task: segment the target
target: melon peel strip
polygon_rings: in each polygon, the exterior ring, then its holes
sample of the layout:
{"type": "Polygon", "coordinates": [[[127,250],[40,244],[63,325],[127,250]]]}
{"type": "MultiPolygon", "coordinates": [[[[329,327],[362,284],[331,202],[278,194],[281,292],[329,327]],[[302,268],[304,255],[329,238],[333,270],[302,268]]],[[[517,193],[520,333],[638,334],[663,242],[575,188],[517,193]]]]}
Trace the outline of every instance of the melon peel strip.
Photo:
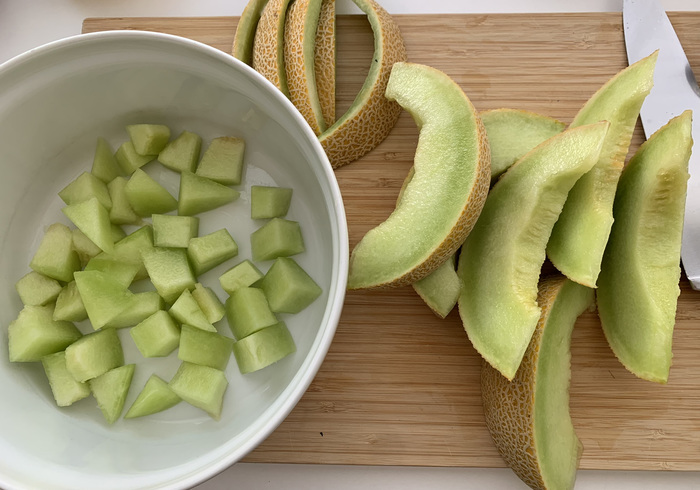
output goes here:
{"type": "Polygon", "coordinates": [[[336,15],[335,0],[323,0],[316,33],[315,46],[315,69],[316,85],[323,118],[326,126],[331,126],[335,121],[336,71],[336,15]]]}
{"type": "Polygon", "coordinates": [[[283,47],[285,22],[287,10],[290,0],[270,0],[262,11],[255,33],[252,51],[252,67],[266,78],[285,94],[289,97],[284,61],[284,52],[283,47]]]}
{"type": "Polygon", "coordinates": [[[232,51],[232,55],[250,66],[252,63],[252,56],[253,44],[257,28],[262,12],[269,0],[251,0],[246,6],[239,20],[235,34],[232,51]]]}

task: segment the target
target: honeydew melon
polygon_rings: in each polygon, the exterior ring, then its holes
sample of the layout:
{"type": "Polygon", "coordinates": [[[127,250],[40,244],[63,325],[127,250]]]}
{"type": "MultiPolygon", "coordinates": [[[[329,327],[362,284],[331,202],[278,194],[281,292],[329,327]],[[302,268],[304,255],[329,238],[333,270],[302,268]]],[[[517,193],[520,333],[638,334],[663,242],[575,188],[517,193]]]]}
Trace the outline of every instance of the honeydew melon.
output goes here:
{"type": "Polygon", "coordinates": [[[187,248],[187,254],[193,269],[194,274],[198,276],[212,269],[238,254],[238,245],[231,236],[227,229],[224,228],[203,236],[191,239],[187,248]]]}
{"type": "Polygon", "coordinates": [[[134,212],[140,216],[150,216],[154,214],[163,214],[174,210],[178,208],[178,201],[159,183],[139,168],[135,170],[125,186],[126,197],[134,212]]]}
{"type": "Polygon", "coordinates": [[[70,282],[73,278],[73,273],[81,269],[81,264],[80,259],[76,251],[73,247],[73,235],[70,229],[65,225],[58,223],[54,223],[48,227],[37,250],[34,255],[30,263],[31,269],[44,275],[63,282],[70,282]]]}
{"type": "Polygon", "coordinates": [[[33,271],[31,271],[20,279],[14,286],[21,300],[24,305],[38,306],[42,306],[55,300],[61,292],[62,288],[61,284],[56,280],[33,271]]]}
{"type": "Polygon", "coordinates": [[[274,187],[266,186],[251,186],[250,196],[251,204],[251,219],[267,219],[286,216],[290,207],[293,191],[291,188],[274,187]]]}
{"type": "Polygon", "coordinates": [[[106,184],[112,181],[117,177],[122,175],[122,170],[118,163],[108,142],[103,138],[98,138],[92,166],[90,173],[102,181],[106,184]]]}
{"type": "Polygon", "coordinates": [[[91,391],[105,419],[109,424],[113,424],[121,415],[132,381],[135,369],[135,364],[128,364],[111,370],[93,379],[88,382],[91,391]]]}
{"type": "Polygon", "coordinates": [[[71,281],[62,289],[57,298],[53,315],[53,320],[58,321],[80,322],[86,320],[88,316],[81,298],[75,281],[71,281]]]}
{"type": "Polygon", "coordinates": [[[66,365],[66,358],[65,351],[63,351],[43,357],[41,361],[57,406],[62,407],[69,406],[78,401],[85,398],[90,395],[90,389],[87,384],[76,381],[68,371],[66,365]]]}
{"type": "Polygon", "coordinates": [[[113,251],[114,241],[112,234],[111,223],[109,219],[109,212],[105,207],[101,205],[97,198],[94,197],[89,200],[68,205],[62,209],[63,214],[70,219],[85,235],[89,239],[103,251],[109,253],[113,251]]]}
{"type": "Polygon", "coordinates": [[[181,294],[184,290],[193,288],[196,282],[195,278],[192,272],[186,253],[184,249],[171,249],[154,247],[142,253],[143,262],[149,277],[161,297],[168,303],[173,303],[181,294]]]}
{"type": "Polygon", "coordinates": [[[461,289],[461,283],[458,275],[455,269],[455,256],[453,255],[437,269],[427,276],[413,284],[413,288],[433,312],[439,317],[444,319],[452,310],[457,303],[461,289]]]}
{"type": "Polygon", "coordinates": [[[80,338],[65,349],[66,355],[66,367],[76,381],[84,382],[97,377],[124,364],[124,356],[121,343],[115,329],[104,329],[84,336],[80,338]]]}
{"type": "Polygon", "coordinates": [[[95,197],[103,207],[109,211],[112,207],[112,203],[107,186],[104,182],[89,172],[84,172],[58,193],[60,198],[68,205],[80,203],[88,200],[95,197]]]}
{"type": "Polygon", "coordinates": [[[53,305],[45,306],[25,306],[20,312],[17,318],[8,325],[8,338],[9,358],[10,362],[33,362],[40,361],[43,357],[63,350],[82,337],[82,333],[70,322],[53,320],[53,305]]]}
{"type": "Polygon", "coordinates": [[[183,400],[192,405],[205,411],[216,420],[220,419],[224,395],[228,385],[225,375],[222,371],[206,366],[183,362],[169,384],[170,388],[183,400]]]}
{"type": "Polygon", "coordinates": [[[260,270],[249,260],[245,260],[230,269],[220,276],[219,281],[222,289],[231,296],[238,288],[247,287],[252,285],[264,276],[260,270]]]}
{"type": "Polygon", "coordinates": [[[174,140],[168,143],[163,150],[161,150],[158,156],[158,161],[166,167],[178,172],[187,171],[194,172],[196,168],[199,158],[201,150],[202,140],[200,136],[194,133],[184,131],[174,140]]]}
{"type": "Polygon", "coordinates": [[[296,263],[293,259],[285,257],[278,257],[256,287],[262,289],[272,311],[276,313],[297,313],[303,310],[321,295],[322,290],[303,268],[296,263]]]}
{"type": "Polygon", "coordinates": [[[176,205],[179,215],[191,216],[220,207],[235,200],[240,196],[240,192],[218,183],[210,179],[196,175],[190,172],[184,171],[181,174],[179,194],[179,201],[176,205]]]}
{"type": "Polygon", "coordinates": [[[102,255],[93,258],[89,261],[83,271],[100,271],[110,276],[125,287],[129,287],[140,267],[138,264],[122,261],[109,255],[102,255]]]}
{"type": "Polygon", "coordinates": [[[164,308],[164,301],[156,291],[148,291],[140,293],[134,293],[128,307],[117,316],[105,324],[105,327],[122,328],[134,326],[141,322],[145,319],[164,308]]]}
{"type": "Polygon", "coordinates": [[[153,214],[152,218],[154,237],[154,246],[158,247],[181,248],[187,248],[191,239],[197,237],[199,228],[199,218],[188,216],[175,216],[171,215],[153,214]]]}
{"type": "Polygon", "coordinates": [[[80,262],[83,267],[94,257],[103,253],[101,249],[85,235],[82,231],[77,228],[73,228],[71,231],[73,248],[78,255],[80,262]]]}
{"type": "Polygon", "coordinates": [[[296,345],[285,323],[281,322],[262,329],[234,343],[233,348],[233,352],[242,375],[252,372],[262,369],[280,360],[296,351],[296,345]]]}
{"type": "Polygon", "coordinates": [[[119,148],[115,154],[115,158],[121,168],[123,173],[127,176],[131,175],[138,169],[155,159],[157,155],[141,155],[137,153],[132,142],[130,141],[125,141],[119,148]]]}
{"type": "Polygon", "coordinates": [[[228,137],[220,137],[212,140],[201,159],[196,169],[196,175],[210,179],[222,185],[237,185],[241,183],[244,163],[245,142],[242,138],[228,137]]]}
{"type": "Polygon", "coordinates": [[[180,323],[190,325],[196,328],[211,332],[216,332],[216,328],[207,320],[206,316],[195,299],[193,297],[189,289],[185,289],[169,310],[169,314],[180,323]]]}
{"type": "Polygon", "coordinates": [[[299,223],[281,218],[273,218],[264,225],[251,234],[250,238],[252,251],[253,260],[258,261],[272,260],[278,257],[295,255],[301,253],[305,250],[304,242],[299,223]]]}
{"type": "Polygon", "coordinates": [[[135,344],[143,356],[147,358],[154,357],[165,357],[172,353],[177,347],[179,343],[180,334],[180,330],[171,316],[165,310],[160,310],[155,313],[144,320],[130,330],[130,334],[135,344]]]}
{"type": "Polygon", "coordinates": [[[223,371],[226,369],[231,356],[232,351],[233,339],[221,335],[215,332],[209,332],[187,325],[182,325],[178,354],[180,360],[211,367],[223,371]]]}
{"type": "Polygon", "coordinates": [[[148,277],[143,260],[142,255],[154,248],[153,239],[153,231],[151,226],[145,225],[125,237],[121,240],[115,243],[113,252],[109,255],[114,259],[129,263],[138,264],[140,267],[133,280],[140,280],[148,277]]]}
{"type": "Polygon", "coordinates": [[[203,286],[201,283],[197,283],[192,291],[192,295],[195,300],[205,315],[208,322],[212,324],[221,320],[225,315],[225,307],[211,288],[203,286]]]}
{"type": "Polygon", "coordinates": [[[121,313],[130,306],[134,294],[123,283],[109,274],[98,270],[76,272],[74,276],[77,288],[93,328],[98,330],[114,319],[121,313]]]}
{"type": "Polygon", "coordinates": [[[154,373],[148,380],[139,394],[123,418],[128,419],[145,416],[164,411],[178,404],[182,400],[172,390],[166,382],[156,375],[154,373]]]}
{"type": "Polygon", "coordinates": [[[157,155],[164,149],[168,142],[170,137],[170,130],[166,125],[148,124],[135,124],[133,125],[128,125],[126,129],[134,146],[135,151],[140,155],[157,155]]]}
{"type": "Polygon", "coordinates": [[[120,225],[128,224],[137,225],[141,223],[141,218],[134,210],[128,200],[126,192],[127,180],[121,176],[117,176],[107,185],[112,203],[112,207],[109,213],[110,220],[113,224],[120,225]]]}
{"type": "Polygon", "coordinates": [[[262,289],[246,287],[237,289],[227,300],[225,304],[227,321],[235,339],[240,340],[261,329],[279,322],[270,308],[262,289]]]}

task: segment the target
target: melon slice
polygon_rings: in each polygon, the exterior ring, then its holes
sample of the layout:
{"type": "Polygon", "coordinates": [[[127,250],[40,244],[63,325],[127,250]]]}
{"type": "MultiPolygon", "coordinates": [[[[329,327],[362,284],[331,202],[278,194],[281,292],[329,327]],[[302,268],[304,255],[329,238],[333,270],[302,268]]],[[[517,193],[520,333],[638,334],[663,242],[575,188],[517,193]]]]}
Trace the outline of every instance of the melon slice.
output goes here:
{"type": "Polygon", "coordinates": [[[184,249],[170,249],[154,247],[152,249],[144,251],[142,255],[144,265],[152,282],[159,294],[167,303],[171,303],[175,301],[185,289],[192,289],[196,282],[187,258],[187,255],[184,249]]]}
{"type": "Polygon", "coordinates": [[[243,11],[238,23],[233,44],[232,55],[236,58],[249,65],[252,65],[252,60],[253,44],[258,24],[263,10],[267,4],[269,0],[250,0],[243,11]]]}
{"type": "Polygon", "coordinates": [[[204,287],[201,283],[197,283],[192,291],[192,296],[200,307],[209,323],[213,324],[221,320],[225,315],[225,307],[218,297],[210,287],[204,287]]]}
{"type": "Polygon", "coordinates": [[[68,205],[75,204],[95,198],[109,211],[112,206],[111,198],[106,184],[101,180],[89,172],[84,172],[58,193],[60,198],[68,205]]]}
{"type": "Polygon", "coordinates": [[[141,216],[150,216],[153,214],[163,214],[175,210],[178,206],[178,201],[159,183],[139,168],[134,171],[132,176],[125,185],[125,192],[128,201],[135,213],[141,216]]]}
{"type": "Polygon", "coordinates": [[[138,264],[119,260],[109,255],[105,254],[91,259],[87,264],[83,271],[100,271],[106,273],[125,287],[129,287],[140,267],[138,264]]]}
{"type": "Polygon", "coordinates": [[[293,193],[293,189],[288,188],[265,186],[251,186],[250,192],[251,214],[251,219],[268,219],[278,217],[286,217],[290,206],[293,193]]]}
{"type": "Polygon", "coordinates": [[[141,155],[137,153],[132,142],[130,141],[125,141],[119,148],[115,154],[115,157],[124,174],[128,176],[133,174],[137,170],[156,158],[158,155],[141,155]]]}
{"type": "Polygon", "coordinates": [[[57,298],[53,315],[53,321],[59,321],[79,322],[86,320],[88,316],[81,298],[75,281],[71,281],[62,289],[57,298]]]}
{"type": "Polygon", "coordinates": [[[304,242],[299,223],[281,218],[273,218],[260,228],[251,234],[250,238],[253,260],[258,261],[272,260],[278,257],[284,257],[298,254],[304,252],[305,248],[304,242]]]}
{"type": "Polygon", "coordinates": [[[560,490],[573,489],[578,464],[583,448],[575,433],[569,412],[570,356],[571,335],[577,317],[593,303],[593,291],[561,277],[554,277],[543,281],[540,286],[537,300],[542,312],[520,367],[514,379],[510,382],[487,363],[483,363],[481,375],[481,388],[486,424],[497,448],[505,461],[522,480],[533,489],[555,489],[560,490]]]}
{"type": "Polygon", "coordinates": [[[249,260],[245,260],[231,268],[218,278],[222,289],[231,296],[238,288],[247,287],[252,285],[264,276],[260,270],[249,260]]]}
{"type": "Polygon", "coordinates": [[[114,155],[111,147],[107,141],[103,138],[98,138],[92,166],[90,173],[107,184],[117,177],[122,175],[122,171],[114,155]]]}
{"type": "Polygon", "coordinates": [[[158,214],[153,214],[152,218],[154,237],[154,246],[158,247],[179,248],[187,248],[191,239],[197,237],[199,229],[199,218],[188,216],[178,216],[158,214]]]}
{"type": "Polygon", "coordinates": [[[437,316],[444,319],[452,310],[457,303],[461,289],[461,283],[455,269],[455,257],[453,254],[449,259],[429,275],[418,281],[413,284],[413,288],[420,297],[437,316]]]}
{"type": "Polygon", "coordinates": [[[194,172],[200,155],[202,140],[199,135],[184,130],[176,139],[167,144],[163,150],[158,154],[158,160],[161,164],[170,169],[178,172],[187,171],[194,172]]]}
{"type": "Polygon", "coordinates": [[[71,231],[73,248],[78,255],[80,262],[83,267],[94,257],[103,253],[101,249],[85,235],[82,231],[77,228],[73,228],[71,231]]]}
{"type": "Polygon", "coordinates": [[[134,294],[120,281],[107,273],[96,270],[75,272],[75,279],[77,288],[93,328],[98,330],[114,319],[130,305],[134,294]]]}
{"type": "Polygon", "coordinates": [[[130,334],[136,346],[143,356],[147,358],[156,357],[165,357],[172,353],[177,347],[179,343],[180,334],[180,330],[171,316],[165,310],[160,310],[155,313],[144,320],[130,330],[130,334]]]}
{"type": "Polygon", "coordinates": [[[127,179],[121,176],[117,176],[107,185],[112,204],[109,214],[110,221],[114,224],[121,225],[128,224],[137,225],[141,223],[141,217],[135,213],[128,200],[126,192],[127,179]]]}
{"type": "Polygon", "coordinates": [[[275,363],[296,351],[296,347],[293,339],[289,331],[284,322],[278,323],[264,328],[244,338],[233,344],[233,352],[237,362],[240,372],[245,374],[259,370],[275,363]]]}
{"type": "Polygon", "coordinates": [[[615,355],[628,370],[640,378],[661,383],[667,383],[672,359],[672,340],[679,289],[680,269],[679,265],[688,176],[688,163],[693,145],[691,131],[691,111],[686,111],[653,134],[640,148],[623,171],[619,183],[613,211],[615,220],[603,259],[597,297],[599,313],[604,333],[615,355]]]}
{"type": "Polygon", "coordinates": [[[189,289],[185,289],[169,310],[169,315],[182,324],[190,325],[196,328],[211,332],[216,332],[216,328],[208,321],[206,316],[197,302],[193,297],[189,289]]]}
{"type": "Polygon", "coordinates": [[[234,336],[238,341],[261,329],[278,323],[276,316],[270,309],[268,302],[262,290],[256,288],[244,287],[236,290],[227,300],[225,304],[227,321],[234,336]]]}
{"type": "Polygon", "coordinates": [[[545,249],[548,238],[570,190],[578,179],[596,164],[609,124],[602,122],[568,130],[548,140],[527,154],[507,171],[490,192],[479,220],[462,247],[458,268],[458,273],[463,285],[459,300],[459,311],[468,337],[478,352],[507,378],[512,379],[519,366],[541,313],[536,301],[538,280],[545,257],[545,249]]]}
{"type": "Polygon", "coordinates": [[[164,307],[164,301],[156,291],[148,291],[140,293],[134,293],[128,307],[113,319],[106,323],[104,327],[122,328],[134,326],[141,322],[145,319],[159,311],[164,307]]]}
{"type": "Polygon", "coordinates": [[[81,264],[79,256],[73,246],[73,234],[67,226],[59,223],[54,223],[48,227],[37,250],[30,263],[30,268],[37,272],[54,279],[65,282],[70,282],[73,278],[73,273],[81,269],[81,264]]]}
{"type": "Polygon", "coordinates": [[[612,210],[619,177],[623,167],[639,112],[643,102],[653,85],[653,76],[658,52],[655,53],[620,72],[595,93],[578,113],[571,125],[575,127],[603,120],[610,121],[610,128],[596,166],[576,183],[552,232],[547,249],[547,255],[557,269],[572,280],[590,287],[595,287],[613,220],[612,210]]]}
{"type": "Polygon", "coordinates": [[[223,371],[226,369],[231,356],[232,351],[233,339],[221,335],[215,332],[209,332],[187,325],[183,325],[181,331],[178,353],[178,357],[180,360],[211,367],[223,371]]]}
{"type": "Polygon", "coordinates": [[[220,137],[212,140],[204,153],[200,162],[196,169],[196,175],[210,179],[222,185],[237,185],[241,183],[244,164],[245,142],[242,138],[228,137],[220,137]]]}
{"type": "Polygon", "coordinates": [[[182,400],[172,390],[166,382],[156,375],[154,373],[148,380],[139,394],[123,418],[127,419],[141,417],[164,411],[178,404],[182,400]]]}
{"type": "Polygon", "coordinates": [[[223,228],[212,233],[200,237],[196,237],[191,239],[187,248],[187,254],[195,276],[198,276],[212,269],[238,254],[238,245],[231,236],[227,229],[223,228]]]}
{"type": "Polygon", "coordinates": [[[129,364],[111,370],[88,382],[91,391],[105,419],[109,424],[113,424],[121,415],[132,381],[135,369],[135,364],[129,364]]]}
{"type": "Polygon", "coordinates": [[[205,411],[216,420],[220,419],[224,396],[228,383],[223,372],[207,366],[202,366],[183,361],[178,370],[168,385],[181,399],[192,405],[205,411]]]}
{"type": "Polygon", "coordinates": [[[14,286],[23,304],[33,306],[42,306],[55,300],[60,294],[62,287],[58,281],[33,271],[31,271],[20,279],[14,286]]]}
{"type": "Polygon", "coordinates": [[[293,259],[285,257],[278,257],[263,278],[256,286],[262,289],[268,301],[271,311],[278,313],[298,313],[315,301],[322,293],[321,289],[302,267],[297,264],[293,259]]]}
{"type": "Polygon", "coordinates": [[[76,341],[81,338],[82,334],[72,323],[64,321],[53,321],[53,314],[54,309],[51,304],[46,306],[25,306],[20,312],[17,318],[8,325],[8,346],[10,362],[34,362],[39,361],[45,356],[65,349],[76,341]]]}
{"type": "Polygon", "coordinates": [[[135,281],[147,278],[148,274],[145,268],[142,255],[153,248],[153,232],[152,227],[147,225],[138,229],[125,237],[121,240],[115,243],[113,252],[109,255],[115,259],[125,262],[137,264],[141,267],[134,278],[135,281]]]}
{"type": "Polygon", "coordinates": [[[336,11],[335,0],[322,0],[315,40],[315,58],[314,65],[317,91],[322,114],[326,126],[332,125],[335,121],[336,70],[336,11]]]}
{"type": "Polygon", "coordinates": [[[252,52],[252,67],[271,82],[285,95],[289,96],[284,61],[284,36],[286,13],[291,0],[269,0],[263,9],[256,29],[252,52]]]}
{"type": "Polygon", "coordinates": [[[124,356],[121,343],[115,329],[105,329],[83,336],[66,348],[66,366],[72,377],[81,383],[97,377],[111,370],[124,364],[124,356]]]}
{"type": "Polygon", "coordinates": [[[42,358],[42,364],[57,406],[62,407],[69,406],[76,402],[89,396],[90,390],[87,384],[76,381],[68,371],[66,365],[66,359],[65,350],[42,358]]]}
{"type": "Polygon", "coordinates": [[[96,197],[89,200],[69,205],[62,209],[64,215],[70,219],[85,235],[89,239],[103,251],[108,253],[112,252],[114,245],[114,241],[112,235],[111,223],[109,219],[109,212],[100,203],[96,197]]]}
{"type": "Polygon", "coordinates": [[[168,143],[170,138],[170,128],[164,125],[152,124],[136,124],[126,126],[126,129],[134,146],[135,151],[140,155],[156,155],[160,153],[168,143]]]}
{"type": "Polygon", "coordinates": [[[176,204],[179,215],[191,216],[220,207],[237,199],[240,195],[239,191],[235,190],[204,177],[192,173],[184,170],[181,174],[179,193],[179,200],[176,204]]]}
{"type": "Polygon", "coordinates": [[[395,210],[387,220],[367,233],[351,254],[348,285],[349,289],[359,289],[408,285],[425,277],[447,260],[459,247],[472,229],[485,201],[490,179],[489,149],[483,126],[474,107],[459,86],[445,74],[427,66],[408,63],[396,63],[387,87],[387,97],[396,101],[410,112],[420,127],[421,132],[415,156],[413,176],[407,184],[395,210]]]}

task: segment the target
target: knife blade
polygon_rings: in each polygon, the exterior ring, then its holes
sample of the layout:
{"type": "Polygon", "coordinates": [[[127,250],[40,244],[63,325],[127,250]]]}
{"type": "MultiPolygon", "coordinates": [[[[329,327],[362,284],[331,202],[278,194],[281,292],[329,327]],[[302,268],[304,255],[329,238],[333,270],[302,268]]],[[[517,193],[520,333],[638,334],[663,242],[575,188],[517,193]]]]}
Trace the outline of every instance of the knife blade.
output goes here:
{"type": "MultiPolygon", "coordinates": [[[[659,53],[654,76],[654,86],[643,104],[640,115],[645,134],[647,138],[671,119],[688,109],[692,109],[694,117],[692,132],[694,142],[700,141],[700,90],[685,53],[676,33],[663,8],[657,0],[623,0],[623,25],[628,60],[631,64],[649,55],[658,49],[659,53]]],[[[688,182],[681,255],[682,264],[691,285],[696,290],[700,290],[700,151],[692,153],[689,164],[690,178],[688,182]]]]}

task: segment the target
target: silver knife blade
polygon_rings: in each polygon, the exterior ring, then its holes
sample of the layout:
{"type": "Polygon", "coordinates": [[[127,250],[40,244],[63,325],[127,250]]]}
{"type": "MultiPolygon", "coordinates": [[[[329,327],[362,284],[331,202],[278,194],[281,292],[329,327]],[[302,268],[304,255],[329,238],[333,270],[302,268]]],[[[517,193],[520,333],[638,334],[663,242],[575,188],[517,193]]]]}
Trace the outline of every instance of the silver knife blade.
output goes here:
{"type": "MultiPolygon", "coordinates": [[[[694,117],[692,133],[694,142],[700,141],[700,90],[678,37],[663,8],[657,0],[623,0],[623,23],[628,61],[631,64],[649,55],[658,49],[659,53],[654,76],[654,86],[643,104],[640,115],[647,138],[671,119],[686,110],[691,109],[694,117]]],[[[681,254],[682,263],[692,287],[696,290],[700,289],[700,152],[694,152],[689,163],[690,178],[688,184],[681,254]]]]}

